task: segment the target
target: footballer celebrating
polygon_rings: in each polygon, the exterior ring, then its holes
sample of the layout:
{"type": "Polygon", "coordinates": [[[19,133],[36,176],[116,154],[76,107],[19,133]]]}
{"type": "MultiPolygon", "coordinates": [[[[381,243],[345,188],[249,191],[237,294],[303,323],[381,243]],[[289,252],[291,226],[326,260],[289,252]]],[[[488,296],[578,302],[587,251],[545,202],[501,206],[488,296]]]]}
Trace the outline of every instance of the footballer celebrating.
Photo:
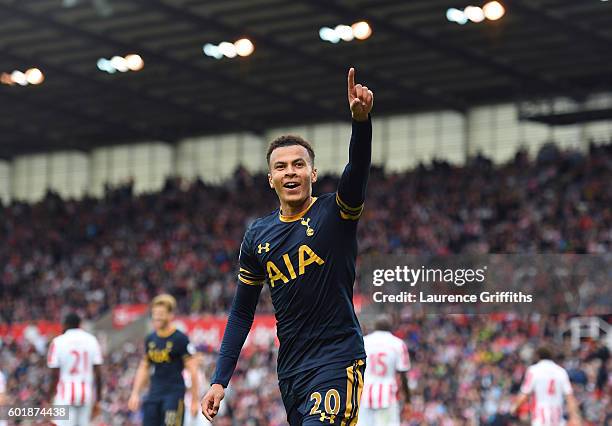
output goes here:
{"type": "Polygon", "coordinates": [[[312,184],[317,181],[317,171],[314,164],[315,155],[310,144],[299,136],[282,136],[271,142],[267,154],[269,184],[279,198],[280,207],[269,215],[254,221],[246,231],[240,248],[238,284],[221,347],[211,387],[202,400],[202,412],[210,421],[216,415],[226,387],[233,373],[242,347],[250,330],[261,290],[266,281],[269,285],[277,322],[277,331],[280,344],[277,369],[280,389],[290,426],[332,424],[346,426],[356,424],[358,415],[366,356],[361,329],[352,302],[357,246],[357,223],[363,209],[371,159],[372,126],[369,114],[373,105],[373,93],[367,87],[355,83],[355,71],[352,67],[348,73],[348,100],[352,118],[352,132],[349,149],[349,161],[344,170],[336,192],[312,197],[312,184]]]}
{"type": "Polygon", "coordinates": [[[162,294],[154,298],[151,304],[151,312],[154,331],[145,338],[145,355],[139,365],[135,378],[132,392],[128,402],[129,409],[133,411],[138,410],[140,403],[140,394],[148,378],[150,365],[154,367],[149,391],[143,403],[143,426],[174,426],[183,424],[185,385],[182,373],[186,368],[191,376],[192,403],[190,410],[192,415],[197,413],[199,406],[197,360],[192,355],[196,353],[185,334],[175,328],[172,323],[176,306],[175,298],[168,294],[162,294]]]}

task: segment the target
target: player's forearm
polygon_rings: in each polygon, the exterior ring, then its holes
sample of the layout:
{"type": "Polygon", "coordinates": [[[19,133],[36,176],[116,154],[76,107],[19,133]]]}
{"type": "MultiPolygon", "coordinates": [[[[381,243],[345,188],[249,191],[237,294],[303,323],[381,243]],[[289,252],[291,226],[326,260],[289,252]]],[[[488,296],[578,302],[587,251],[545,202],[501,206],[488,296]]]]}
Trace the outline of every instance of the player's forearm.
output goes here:
{"type": "Polygon", "coordinates": [[[48,391],[48,400],[51,401],[55,396],[59,379],[59,369],[55,368],[52,369],[50,385],[48,391]]]}
{"type": "Polygon", "coordinates": [[[349,148],[349,162],[345,168],[340,180],[338,191],[338,195],[342,202],[352,207],[359,207],[364,202],[371,161],[372,129],[371,120],[368,116],[368,121],[360,122],[353,120],[352,125],[352,133],[349,148]]]}
{"type": "Polygon", "coordinates": [[[96,374],[95,378],[96,394],[97,401],[101,401],[102,399],[102,381],[101,376],[100,374],[96,374]]]}
{"type": "Polygon", "coordinates": [[[187,369],[189,373],[191,381],[191,385],[190,390],[193,400],[199,401],[200,396],[200,392],[199,387],[200,387],[198,371],[198,363],[196,359],[192,357],[189,361],[187,365],[187,369]]]}
{"type": "Polygon", "coordinates": [[[52,380],[49,387],[48,392],[48,400],[51,401],[53,400],[56,394],[58,382],[57,380],[55,381],[52,380]]]}
{"type": "Polygon", "coordinates": [[[191,394],[192,400],[197,401],[199,401],[201,394],[200,396],[199,386],[196,387],[192,386],[191,390],[191,394]]]}
{"type": "Polygon", "coordinates": [[[261,290],[261,286],[252,286],[239,283],[237,289],[231,308],[220,351],[215,371],[210,384],[218,383],[226,388],[233,373],[241,350],[247,337],[253,322],[257,303],[261,290]]]}
{"type": "Polygon", "coordinates": [[[137,370],[132,391],[132,394],[136,394],[136,395],[140,394],[146,383],[147,379],[148,371],[147,364],[141,361],[137,370]]]}
{"type": "Polygon", "coordinates": [[[570,395],[566,397],[566,400],[570,417],[570,419],[575,423],[580,421],[580,412],[577,401],[573,395],[570,395]]]}
{"type": "Polygon", "coordinates": [[[528,397],[527,395],[523,393],[519,393],[519,395],[513,406],[511,410],[512,413],[516,413],[523,404],[524,404],[528,397]]]}
{"type": "Polygon", "coordinates": [[[405,400],[406,403],[410,403],[411,395],[407,377],[405,372],[401,372],[401,385],[405,400]]]}

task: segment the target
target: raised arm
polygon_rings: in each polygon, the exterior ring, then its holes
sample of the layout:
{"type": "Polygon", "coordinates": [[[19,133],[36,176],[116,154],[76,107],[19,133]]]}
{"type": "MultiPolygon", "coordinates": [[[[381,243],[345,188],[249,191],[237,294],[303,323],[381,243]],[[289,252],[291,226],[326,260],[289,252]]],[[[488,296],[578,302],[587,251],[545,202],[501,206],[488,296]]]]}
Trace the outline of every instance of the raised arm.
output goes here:
{"type": "Polygon", "coordinates": [[[371,161],[372,126],[369,114],[373,105],[373,92],[366,87],[355,83],[355,69],[351,68],[348,74],[348,100],[352,116],[352,131],[349,149],[349,161],[344,170],[339,183],[337,195],[337,202],[341,210],[341,214],[344,219],[358,219],[362,211],[371,161]]]}

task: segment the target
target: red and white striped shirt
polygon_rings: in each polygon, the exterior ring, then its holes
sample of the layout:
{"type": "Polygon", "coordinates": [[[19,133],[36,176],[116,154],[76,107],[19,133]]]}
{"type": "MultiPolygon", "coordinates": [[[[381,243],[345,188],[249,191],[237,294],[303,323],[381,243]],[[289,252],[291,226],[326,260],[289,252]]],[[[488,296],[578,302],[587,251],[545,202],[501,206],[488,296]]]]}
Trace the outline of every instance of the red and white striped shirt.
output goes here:
{"type": "MultiPolygon", "coordinates": [[[[7,385],[6,380],[4,375],[1,370],[0,373],[0,395],[7,393],[7,385]]],[[[8,422],[5,420],[0,420],[0,426],[7,426],[8,422]]]]}
{"type": "Polygon", "coordinates": [[[102,356],[100,346],[96,338],[91,334],[81,329],[69,329],[63,334],[54,338],[50,346],[47,357],[48,368],[60,368],[60,373],[54,403],[60,405],[68,405],[79,406],[89,404],[94,401],[94,379],[93,366],[102,364],[102,356]]]}
{"type": "Polygon", "coordinates": [[[360,406],[375,409],[386,408],[398,401],[398,386],[396,373],[409,371],[410,363],[407,347],[405,343],[388,331],[376,331],[364,337],[364,341],[367,358],[364,386],[360,406]]]}
{"type": "Polygon", "coordinates": [[[528,395],[533,394],[531,414],[531,422],[532,426],[562,426],[566,424],[563,418],[563,412],[564,396],[572,394],[572,389],[568,374],[565,369],[550,360],[543,360],[527,368],[526,376],[520,390],[523,393],[528,395]]]}

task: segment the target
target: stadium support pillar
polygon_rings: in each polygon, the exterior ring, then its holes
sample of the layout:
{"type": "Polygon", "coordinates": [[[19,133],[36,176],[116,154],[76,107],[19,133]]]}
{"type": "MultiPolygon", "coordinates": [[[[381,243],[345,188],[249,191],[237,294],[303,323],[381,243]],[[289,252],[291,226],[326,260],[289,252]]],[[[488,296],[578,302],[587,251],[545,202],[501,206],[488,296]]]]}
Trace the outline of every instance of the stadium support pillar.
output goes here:
{"type": "Polygon", "coordinates": [[[571,345],[574,350],[580,346],[581,327],[580,324],[580,320],[579,318],[575,318],[570,321],[571,337],[571,345]]]}
{"type": "MultiPolygon", "coordinates": [[[[390,124],[388,119],[381,120],[382,132],[382,138],[381,157],[383,168],[388,164],[389,158],[389,144],[390,132],[389,128],[390,124]]],[[[408,143],[413,145],[417,142],[408,138],[408,143]]]]}
{"type": "Polygon", "coordinates": [[[589,146],[589,142],[587,133],[586,126],[583,122],[579,126],[580,150],[584,153],[588,153],[589,146]]]}

